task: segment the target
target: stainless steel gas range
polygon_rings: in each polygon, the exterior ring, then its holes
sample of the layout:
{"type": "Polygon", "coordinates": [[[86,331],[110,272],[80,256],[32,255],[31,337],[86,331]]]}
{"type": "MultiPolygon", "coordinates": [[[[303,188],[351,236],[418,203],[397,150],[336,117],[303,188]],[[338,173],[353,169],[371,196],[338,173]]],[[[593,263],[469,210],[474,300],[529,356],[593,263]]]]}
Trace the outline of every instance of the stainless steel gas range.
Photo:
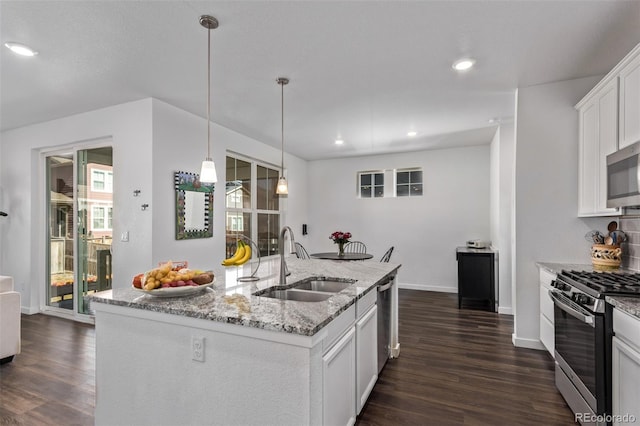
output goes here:
{"type": "Polygon", "coordinates": [[[583,424],[609,425],[608,418],[611,413],[611,345],[613,333],[612,320],[613,312],[611,306],[604,301],[606,296],[640,296],[640,274],[634,273],[567,271],[563,270],[552,283],[551,297],[554,303],[555,352],[556,365],[555,372],[557,387],[576,416],[576,420],[583,424]]]}

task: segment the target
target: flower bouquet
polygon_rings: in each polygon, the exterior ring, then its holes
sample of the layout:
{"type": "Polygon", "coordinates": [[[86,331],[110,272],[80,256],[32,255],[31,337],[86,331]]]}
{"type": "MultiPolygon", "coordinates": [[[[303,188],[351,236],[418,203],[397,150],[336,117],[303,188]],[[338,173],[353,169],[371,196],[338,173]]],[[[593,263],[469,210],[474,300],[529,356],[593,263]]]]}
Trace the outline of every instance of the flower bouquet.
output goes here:
{"type": "Polygon", "coordinates": [[[352,236],[353,235],[349,232],[345,232],[337,231],[331,234],[329,238],[332,239],[335,244],[338,244],[339,250],[339,255],[342,256],[344,255],[344,246],[349,240],[352,236]]]}

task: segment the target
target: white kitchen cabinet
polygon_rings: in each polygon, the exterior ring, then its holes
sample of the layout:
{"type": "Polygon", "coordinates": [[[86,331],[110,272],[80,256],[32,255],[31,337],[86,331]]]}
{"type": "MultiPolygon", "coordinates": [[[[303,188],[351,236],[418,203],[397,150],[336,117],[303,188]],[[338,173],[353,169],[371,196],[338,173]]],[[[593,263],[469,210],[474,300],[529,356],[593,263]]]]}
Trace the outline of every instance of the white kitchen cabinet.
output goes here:
{"type": "Polygon", "coordinates": [[[323,425],[353,425],[356,419],[355,360],[355,330],[352,326],[323,357],[323,397],[324,401],[323,412],[323,425]]]}
{"type": "Polygon", "coordinates": [[[539,276],[540,278],[539,282],[540,284],[539,290],[540,294],[540,312],[539,316],[540,328],[540,341],[552,356],[554,358],[554,344],[555,340],[554,329],[554,307],[553,302],[549,295],[549,291],[551,288],[551,282],[556,279],[556,275],[543,268],[540,268],[539,276]]]}
{"type": "Polygon", "coordinates": [[[619,75],[620,83],[620,99],[619,106],[620,110],[619,125],[619,148],[623,148],[636,142],[640,141],[640,55],[636,55],[631,61],[622,68],[619,75]]]}
{"type": "Polygon", "coordinates": [[[589,216],[599,216],[618,215],[620,211],[618,208],[606,208],[607,190],[606,156],[616,151],[618,146],[617,134],[618,118],[618,80],[614,78],[594,92],[590,92],[577,106],[579,113],[579,198],[578,215],[582,217],[589,216]]]}
{"type": "Polygon", "coordinates": [[[612,340],[612,403],[613,425],[629,424],[631,418],[640,419],[640,362],[640,320],[615,308],[614,313],[613,325],[615,335],[612,340]]]}
{"type": "MultiPolygon", "coordinates": [[[[357,371],[356,396],[356,404],[357,414],[360,413],[368,398],[377,380],[377,306],[374,304],[356,323],[356,367],[357,371]]],[[[375,296],[375,291],[370,292],[375,296]]]]}

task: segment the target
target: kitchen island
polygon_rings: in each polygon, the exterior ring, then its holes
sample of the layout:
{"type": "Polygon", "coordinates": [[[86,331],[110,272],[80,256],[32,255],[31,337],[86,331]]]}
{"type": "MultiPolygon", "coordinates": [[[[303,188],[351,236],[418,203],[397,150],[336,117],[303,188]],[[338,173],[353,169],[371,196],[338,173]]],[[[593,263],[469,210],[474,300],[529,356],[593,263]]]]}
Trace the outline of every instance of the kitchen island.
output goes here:
{"type": "MultiPolygon", "coordinates": [[[[393,281],[400,265],[370,261],[362,262],[340,262],[289,258],[287,263],[291,274],[287,279],[288,285],[316,276],[356,280],[352,285],[321,302],[298,302],[253,295],[278,285],[279,265],[277,261],[263,262],[258,272],[263,278],[255,282],[241,282],[236,279],[245,275],[251,266],[229,268],[217,277],[213,286],[198,294],[176,298],[158,298],[127,287],[94,294],[90,299],[96,325],[96,424],[244,424],[311,425],[352,423],[375,383],[377,372],[361,374],[360,366],[370,365],[377,355],[375,345],[375,301],[378,285],[393,281]]],[[[397,327],[397,286],[393,286],[391,326],[392,357],[399,354],[397,327]]]]}

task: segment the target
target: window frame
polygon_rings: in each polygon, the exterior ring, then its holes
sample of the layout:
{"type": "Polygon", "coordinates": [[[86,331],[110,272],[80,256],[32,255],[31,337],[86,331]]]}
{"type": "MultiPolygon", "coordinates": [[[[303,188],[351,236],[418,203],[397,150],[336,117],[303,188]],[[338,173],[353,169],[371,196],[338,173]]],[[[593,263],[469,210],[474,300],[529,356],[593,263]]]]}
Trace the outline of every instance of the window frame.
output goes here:
{"type": "Polygon", "coordinates": [[[113,221],[113,207],[108,205],[91,205],[91,231],[112,231],[113,221]],[[103,222],[103,227],[95,227],[95,221],[97,217],[96,213],[99,209],[102,213],[100,218],[103,222]]]}
{"type": "MultiPolygon", "coordinates": [[[[250,218],[250,227],[249,238],[260,248],[259,241],[258,216],[264,214],[276,216],[278,221],[278,231],[283,222],[283,205],[281,197],[278,201],[277,210],[263,209],[258,209],[258,167],[262,167],[276,172],[275,184],[280,174],[280,168],[265,161],[233,152],[227,152],[225,158],[225,166],[228,158],[245,162],[250,163],[250,173],[251,191],[249,204],[248,208],[241,205],[241,207],[229,207],[227,204],[227,196],[225,192],[225,236],[240,234],[243,235],[242,231],[227,229],[227,222],[229,213],[236,215],[236,224],[240,215],[244,221],[244,214],[249,214],[250,218]]],[[[266,258],[278,256],[278,243],[276,238],[275,248],[272,247],[270,242],[266,249],[274,253],[265,255],[260,254],[261,258],[266,258]]],[[[275,185],[272,191],[275,197],[275,185]]],[[[225,181],[230,181],[226,175],[225,181]]]]}
{"type": "Polygon", "coordinates": [[[359,171],[356,178],[357,180],[357,192],[358,198],[362,199],[381,198],[385,198],[385,170],[369,170],[365,171],[359,171]],[[371,180],[371,185],[362,185],[362,176],[370,176],[371,180]],[[370,187],[371,191],[370,196],[363,196],[363,191],[366,187],[370,187]],[[382,183],[377,185],[376,181],[376,176],[382,175],[382,183]],[[382,195],[376,195],[376,190],[378,189],[382,191],[382,195]]]}
{"type": "Polygon", "coordinates": [[[394,172],[394,196],[397,198],[401,198],[422,197],[424,194],[424,173],[422,167],[413,167],[409,168],[395,169],[394,172]],[[406,183],[398,183],[398,173],[409,173],[409,181],[406,183]],[[419,182],[414,182],[411,180],[412,172],[420,172],[420,177],[421,177],[419,182]],[[402,195],[398,195],[398,186],[405,186],[409,189],[407,193],[402,195]],[[420,185],[421,189],[419,194],[412,194],[411,187],[413,185],[420,185]]]}
{"type": "Polygon", "coordinates": [[[112,171],[95,168],[91,168],[90,172],[91,180],[91,192],[108,193],[113,193],[113,173],[112,171]],[[95,187],[95,182],[102,182],[104,187],[101,189],[95,187]],[[104,178],[101,180],[95,178],[95,174],[102,174],[104,178]]]}

